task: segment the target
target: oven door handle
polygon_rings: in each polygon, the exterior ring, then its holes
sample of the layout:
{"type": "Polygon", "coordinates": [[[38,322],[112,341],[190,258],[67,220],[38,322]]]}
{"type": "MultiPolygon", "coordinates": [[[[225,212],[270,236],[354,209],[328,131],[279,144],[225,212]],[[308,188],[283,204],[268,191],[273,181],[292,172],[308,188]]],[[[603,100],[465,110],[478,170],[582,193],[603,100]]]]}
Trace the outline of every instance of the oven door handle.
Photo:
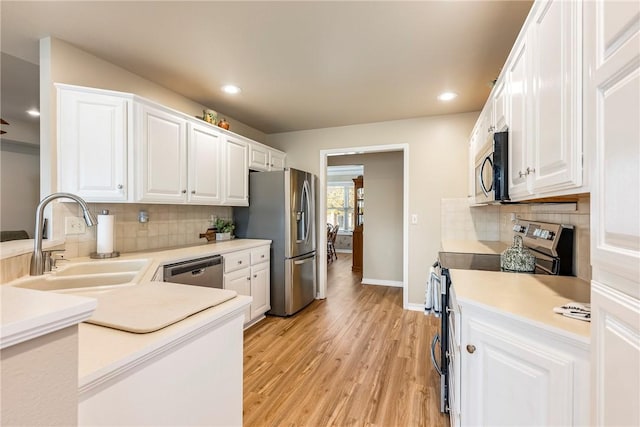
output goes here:
{"type": "Polygon", "coordinates": [[[439,375],[443,376],[443,372],[441,366],[439,366],[436,360],[435,355],[435,350],[436,344],[440,342],[440,336],[436,334],[433,339],[431,345],[431,358],[433,366],[435,367],[439,375]]]}

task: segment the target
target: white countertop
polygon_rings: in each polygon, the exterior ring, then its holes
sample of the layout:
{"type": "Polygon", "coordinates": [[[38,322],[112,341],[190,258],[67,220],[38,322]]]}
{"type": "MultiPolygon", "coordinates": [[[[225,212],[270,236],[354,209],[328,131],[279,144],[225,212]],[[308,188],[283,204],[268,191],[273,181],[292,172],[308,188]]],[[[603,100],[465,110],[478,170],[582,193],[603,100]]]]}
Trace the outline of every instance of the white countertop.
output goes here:
{"type": "Polygon", "coordinates": [[[545,328],[588,343],[590,335],[590,323],[579,320],[569,318],[553,312],[553,308],[571,301],[587,303],[590,301],[590,283],[572,276],[561,276],[469,270],[449,270],[457,298],[460,305],[473,304],[497,310],[508,315],[517,317],[535,325],[545,328]]]}
{"type": "Polygon", "coordinates": [[[0,348],[8,347],[76,324],[89,318],[96,307],[96,300],[92,298],[23,289],[7,286],[0,286],[1,321],[0,326],[0,348]]]}
{"type": "Polygon", "coordinates": [[[502,241],[485,241],[463,240],[445,240],[441,242],[441,251],[444,252],[460,253],[483,254],[488,254],[490,255],[495,254],[499,255],[510,246],[502,241]]]}

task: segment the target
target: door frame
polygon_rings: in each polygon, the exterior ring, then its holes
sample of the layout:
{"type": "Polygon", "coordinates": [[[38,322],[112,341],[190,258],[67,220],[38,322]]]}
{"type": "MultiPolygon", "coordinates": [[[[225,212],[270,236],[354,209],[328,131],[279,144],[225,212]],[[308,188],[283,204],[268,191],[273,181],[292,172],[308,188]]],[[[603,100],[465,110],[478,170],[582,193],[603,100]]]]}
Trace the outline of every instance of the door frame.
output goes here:
{"type": "Polygon", "coordinates": [[[318,281],[317,298],[326,299],[327,281],[327,237],[324,231],[327,219],[326,213],[327,159],[330,155],[347,155],[380,153],[394,151],[403,151],[403,262],[402,275],[403,303],[403,309],[409,309],[408,296],[408,248],[409,202],[409,143],[396,144],[342,148],[320,150],[319,186],[318,190],[319,198],[319,204],[317,228],[318,242],[317,250],[319,267],[318,272],[318,281]]]}

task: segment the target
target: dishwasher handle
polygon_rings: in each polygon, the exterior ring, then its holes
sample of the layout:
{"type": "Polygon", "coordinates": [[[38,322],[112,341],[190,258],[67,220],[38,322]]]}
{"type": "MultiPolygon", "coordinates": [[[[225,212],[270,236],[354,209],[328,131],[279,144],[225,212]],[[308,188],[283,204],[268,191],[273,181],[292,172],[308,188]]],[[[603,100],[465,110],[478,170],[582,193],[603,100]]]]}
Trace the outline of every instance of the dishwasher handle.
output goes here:
{"type": "Polygon", "coordinates": [[[215,266],[222,265],[222,256],[217,255],[208,257],[196,259],[170,264],[164,265],[164,276],[165,280],[173,276],[190,272],[194,276],[195,276],[205,273],[206,268],[215,266]]]}

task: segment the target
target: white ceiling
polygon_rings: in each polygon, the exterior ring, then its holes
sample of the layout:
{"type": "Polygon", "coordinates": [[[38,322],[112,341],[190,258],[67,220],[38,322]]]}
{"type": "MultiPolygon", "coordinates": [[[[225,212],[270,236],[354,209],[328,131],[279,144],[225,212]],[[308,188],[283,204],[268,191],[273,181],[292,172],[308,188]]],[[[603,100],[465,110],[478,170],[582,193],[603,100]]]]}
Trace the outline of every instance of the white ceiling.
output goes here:
{"type": "Polygon", "coordinates": [[[277,2],[147,1],[127,2],[105,1],[51,1],[39,2],[2,0],[0,4],[1,33],[0,45],[2,52],[34,63],[38,63],[38,39],[49,36],[59,38],[266,133],[273,133],[480,110],[490,91],[489,82],[496,78],[531,6],[531,1],[437,1],[277,2]],[[226,83],[235,83],[244,90],[234,97],[221,93],[219,87],[226,83]],[[437,101],[436,96],[447,89],[461,94],[456,100],[447,104],[437,101]]]}

